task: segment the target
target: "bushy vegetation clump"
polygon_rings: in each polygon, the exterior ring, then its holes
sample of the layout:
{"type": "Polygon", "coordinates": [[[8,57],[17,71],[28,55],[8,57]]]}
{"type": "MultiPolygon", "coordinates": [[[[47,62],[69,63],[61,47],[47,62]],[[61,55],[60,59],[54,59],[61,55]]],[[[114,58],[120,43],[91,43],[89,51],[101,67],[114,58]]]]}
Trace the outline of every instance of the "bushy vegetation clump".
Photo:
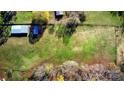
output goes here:
{"type": "Polygon", "coordinates": [[[34,24],[37,23],[41,25],[49,24],[48,23],[48,22],[50,18],[50,16],[49,12],[45,11],[43,12],[38,11],[36,12],[32,12],[33,14],[32,20],[35,22],[33,22],[34,24]]]}
{"type": "Polygon", "coordinates": [[[72,36],[75,31],[76,33],[76,29],[79,23],[77,19],[73,18],[71,18],[67,19],[67,21],[65,23],[57,24],[53,27],[55,27],[56,35],[58,38],[62,38],[63,39],[63,43],[68,44],[70,40],[70,39],[72,36]]]}
{"type": "Polygon", "coordinates": [[[35,70],[30,79],[31,80],[47,81],[51,80],[50,81],[78,81],[97,81],[101,80],[106,81],[115,81],[124,80],[124,76],[123,74],[117,66],[111,63],[112,64],[100,64],[86,65],[88,64],[83,65],[79,65],[77,62],[73,61],[67,61],[65,62],[61,65],[50,69],[50,70],[47,74],[45,70],[47,65],[42,65],[35,70]]]}
{"type": "Polygon", "coordinates": [[[40,12],[36,11],[38,12],[32,12],[32,16],[33,14],[32,19],[32,23],[31,21],[32,24],[30,28],[29,38],[29,42],[32,44],[33,44],[40,40],[40,39],[47,27],[47,26],[49,19],[49,12],[45,11],[47,12],[43,11],[45,12],[40,12]],[[34,35],[33,34],[34,26],[38,26],[38,35],[34,38],[33,39],[34,35]]]}

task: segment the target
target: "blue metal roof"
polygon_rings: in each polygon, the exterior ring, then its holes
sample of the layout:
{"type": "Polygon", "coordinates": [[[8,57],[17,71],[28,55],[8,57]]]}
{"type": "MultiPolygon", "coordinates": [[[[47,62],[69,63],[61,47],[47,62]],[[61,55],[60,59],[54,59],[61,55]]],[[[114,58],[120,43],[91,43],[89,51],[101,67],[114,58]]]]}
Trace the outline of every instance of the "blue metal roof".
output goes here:
{"type": "Polygon", "coordinates": [[[33,34],[38,34],[38,26],[34,26],[33,34]]]}
{"type": "Polygon", "coordinates": [[[18,34],[25,33],[29,33],[29,26],[25,25],[15,25],[11,27],[11,34],[18,34]]]}

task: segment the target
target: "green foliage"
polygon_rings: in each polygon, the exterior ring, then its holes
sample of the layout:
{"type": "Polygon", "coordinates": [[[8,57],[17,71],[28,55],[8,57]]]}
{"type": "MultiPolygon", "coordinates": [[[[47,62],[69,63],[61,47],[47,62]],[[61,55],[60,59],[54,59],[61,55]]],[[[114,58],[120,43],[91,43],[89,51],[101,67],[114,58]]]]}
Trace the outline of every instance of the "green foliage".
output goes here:
{"type": "Polygon", "coordinates": [[[112,57],[113,61],[113,63],[116,59],[116,51],[117,51],[116,47],[112,47],[110,50],[110,53],[112,57]]]}
{"type": "Polygon", "coordinates": [[[58,62],[64,62],[64,61],[73,59],[75,56],[75,52],[71,50],[73,49],[66,48],[61,48],[56,50],[54,60],[56,60],[58,62]]]}
{"type": "Polygon", "coordinates": [[[56,32],[56,36],[59,38],[62,38],[63,39],[63,43],[67,45],[69,42],[71,37],[76,30],[76,29],[78,25],[78,23],[76,19],[71,19],[73,18],[69,19],[65,24],[56,24],[54,28],[56,32]]]}
{"type": "MultiPolygon", "coordinates": [[[[0,24],[1,24],[5,23],[3,21],[3,19],[0,13],[0,24]]],[[[1,25],[0,28],[2,27],[1,25]]]]}
{"type": "Polygon", "coordinates": [[[111,11],[110,13],[115,16],[122,16],[123,18],[124,14],[124,11],[111,11]]]}
{"type": "Polygon", "coordinates": [[[121,25],[121,21],[119,17],[115,16],[111,16],[113,15],[109,12],[106,11],[102,12],[104,11],[100,12],[102,11],[97,12],[93,11],[88,11],[90,12],[85,12],[86,18],[86,22],[85,20],[84,24],[98,24],[105,25],[103,24],[110,25],[121,25]]]}
{"type": "Polygon", "coordinates": [[[15,80],[18,81],[22,80],[22,78],[18,71],[14,71],[12,75],[12,80],[15,81],[15,80]]]}
{"type": "Polygon", "coordinates": [[[29,36],[29,41],[32,45],[33,44],[40,40],[40,39],[43,35],[44,31],[46,30],[49,19],[49,13],[47,12],[41,13],[43,12],[33,12],[32,20],[31,24],[32,22],[33,25],[31,25],[29,36]],[[34,36],[33,32],[34,26],[34,23],[36,25],[37,23],[38,28],[38,32],[39,34],[35,36],[34,36]]]}
{"type": "Polygon", "coordinates": [[[55,31],[54,32],[55,28],[54,30],[54,25],[50,25],[52,26],[48,26],[48,28],[49,34],[53,34],[55,31]]]}
{"type": "Polygon", "coordinates": [[[66,28],[67,28],[65,32],[66,35],[71,35],[75,32],[77,27],[79,23],[78,23],[77,19],[73,18],[71,18],[71,20],[70,18],[66,24],[66,28]]]}
{"type": "Polygon", "coordinates": [[[56,24],[54,30],[55,28],[56,34],[56,36],[59,38],[63,37],[66,29],[64,25],[62,24],[56,24]]]}
{"type": "Polygon", "coordinates": [[[86,17],[84,13],[85,12],[79,12],[79,20],[82,22],[86,21],[86,17]]]}
{"type": "Polygon", "coordinates": [[[17,12],[15,23],[20,23],[22,24],[25,23],[23,24],[27,23],[31,23],[32,19],[32,12],[17,12]]]}
{"type": "Polygon", "coordinates": [[[33,18],[33,23],[37,23],[43,25],[47,25],[47,24],[49,20],[49,15],[50,17],[49,12],[46,11],[42,12],[39,11],[39,12],[36,11],[31,13],[33,13],[32,20],[33,18]]]}
{"type": "MultiPolygon", "coordinates": [[[[10,35],[10,31],[11,29],[10,28],[12,27],[6,26],[0,26],[0,45],[4,44],[7,40],[10,35]]],[[[4,17],[0,11],[0,24],[5,24],[4,21],[4,17]]],[[[11,18],[11,20],[12,20],[12,19],[11,18]]],[[[9,23],[10,23],[10,22],[9,21],[9,23]]]]}
{"type": "Polygon", "coordinates": [[[83,55],[82,56],[83,60],[90,60],[94,55],[97,49],[96,45],[97,43],[97,39],[94,37],[87,39],[83,44],[83,48],[82,49],[83,55]]]}

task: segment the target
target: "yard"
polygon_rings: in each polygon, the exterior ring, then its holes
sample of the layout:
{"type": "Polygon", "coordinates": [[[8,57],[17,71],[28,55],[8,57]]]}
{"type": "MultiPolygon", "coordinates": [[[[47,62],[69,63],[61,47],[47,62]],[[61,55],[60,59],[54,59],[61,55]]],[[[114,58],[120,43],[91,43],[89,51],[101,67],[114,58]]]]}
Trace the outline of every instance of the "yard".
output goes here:
{"type": "MultiPolygon", "coordinates": [[[[82,63],[86,64],[101,63],[114,63],[116,59],[116,55],[115,36],[115,29],[114,27],[110,27],[94,26],[93,27],[87,26],[78,26],[75,33],[70,37],[64,38],[60,38],[56,37],[55,32],[51,34],[49,33],[49,29],[46,29],[46,30],[39,42],[33,45],[29,43],[28,38],[29,37],[10,37],[7,42],[7,43],[1,46],[0,49],[0,69],[11,69],[18,70],[27,71],[43,63],[53,64],[55,65],[59,65],[66,61],[71,60],[75,61],[81,64],[82,63]],[[66,44],[62,41],[65,40],[69,42],[66,44]]],[[[120,22],[118,17],[114,17],[108,12],[86,12],[86,20],[83,24],[98,24],[115,25],[119,25],[122,23],[120,22]]],[[[31,20],[31,12],[25,12],[24,14],[20,12],[20,13],[17,14],[17,18],[16,23],[23,23],[30,22],[31,20]]],[[[21,76],[18,71],[15,71],[14,74],[13,80],[19,80],[21,76]]],[[[0,70],[1,76],[5,74],[5,70],[0,70]]],[[[28,74],[27,77],[24,78],[28,78],[28,74]]]]}

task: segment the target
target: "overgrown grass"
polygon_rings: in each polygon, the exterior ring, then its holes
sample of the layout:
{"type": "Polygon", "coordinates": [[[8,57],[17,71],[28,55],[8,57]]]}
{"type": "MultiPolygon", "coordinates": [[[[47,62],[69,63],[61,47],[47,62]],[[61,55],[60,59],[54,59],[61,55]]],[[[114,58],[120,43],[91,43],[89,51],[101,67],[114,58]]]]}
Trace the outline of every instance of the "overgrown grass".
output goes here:
{"type": "MultiPolygon", "coordinates": [[[[1,66],[8,68],[18,69],[23,70],[27,70],[34,66],[35,65],[43,62],[47,62],[56,64],[60,64],[68,60],[79,60],[79,62],[86,62],[94,59],[95,55],[99,55],[98,56],[100,59],[103,55],[105,58],[108,54],[110,59],[110,60],[114,60],[115,54],[115,49],[114,45],[109,42],[115,42],[113,41],[108,41],[110,40],[108,38],[112,36],[114,34],[110,33],[111,34],[106,33],[107,31],[102,33],[98,35],[99,34],[93,35],[96,33],[91,33],[90,31],[87,33],[90,33],[83,42],[77,39],[72,36],[72,37],[67,45],[64,44],[62,39],[59,38],[59,39],[52,34],[52,35],[45,32],[44,35],[39,42],[34,45],[31,45],[29,44],[27,39],[25,38],[20,38],[20,40],[15,40],[17,38],[12,38],[8,40],[11,40],[7,42],[4,46],[0,47],[0,61],[1,66]],[[82,49],[82,50],[78,52],[73,50],[75,46],[81,47],[82,49]],[[77,41],[79,42],[74,45],[73,45],[75,41],[77,41]],[[1,62],[5,63],[6,64],[2,64],[1,62]],[[80,43],[82,44],[77,44],[80,43]],[[105,40],[109,40],[107,41],[105,40]],[[13,41],[14,40],[14,43],[13,41]]],[[[19,80],[23,79],[18,72],[14,72],[13,76],[13,80],[19,80]]],[[[78,38],[82,39],[82,37],[80,35],[78,38]]],[[[75,34],[77,34],[76,32],[75,34]]]]}
{"type": "Polygon", "coordinates": [[[56,50],[54,57],[54,59],[56,62],[60,62],[61,63],[68,60],[73,60],[75,56],[75,52],[73,51],[71,50],[73,49],[68,48],[64,47],[66,48],[61,48],[56,50]]]}
{"type": "Polygon", "coordinates": [[[100,12],[102,11],[91,11],[89,12],[85,12],[86,16],[86,22],[85,20],[84,25],[85,23],[90,24],[97,24],[101,25],[99,24],[104,25],[121,25],[121,21],[119,17],[115,16],[113,16],[110,12],[106,11],[102,12],[104,11],[100,12]]]}
{"type": "Polygon", "coordinates": [[[83,43],[82,54],[83,52],[82,58],[84,61],[92,59],[94,54],[96,53],[97,47],[97,41],[98,43],[97,38],[93,37],[91,37],[84,42],[83,43]]]}
{"type": "MultiPolygon", "coordinates": [[[[83,23],[86,24],[84,23],[89,24],[98,24],[105,25],[103,24],[110,25],[121,25],[122,21],[119,17],[115,16],[113,16],[110,12],[106,11],[88,11],[90,12],[85,12],[86,17],[86,21],[83,23]]],[[[32,16],[32,12],[18,12],[17,14],[17,18],[16,23],[30,23],[31,21],[32,16]]],[[[50,14],[52,20],[53,16],[53,12],[50,12],[51,16],[50,14]]]]}
{"type": "Polygon", "coordinates": [[[115,61],[116,54],[115,50],[116,51],[115,43],[115,39],[114,30],[111,29],[110,31],[110,28],[106,28],[106,30],[101,28],[101,31],[97,30],[99,31],[94,31],[94,33],[88,32],[91,33],[89,37],[86,37],[86,40],[83,42],[82,47],[82,52],[81,56],[82,54],[81,58],[84,62],[89,60],[98,59],[104,60],[105,59],[109,59],[110,62],[110,59],[112,63],[113,62],[115,61]]]}
{"type": "MultiPolygon", "coordinates": [[[[98,55],[98,57],[107,56],[113,61],[114,60],[116,55],[115,52],[116,49],[114,43],[114,34],[113,29],[110,29],[111,31],[107,31],[109,30],[109,28],[96,27],[80,26],[79,26],[76,33],[70,37],[65,37],[64,39],[67,44],[66,45],[63,43],[63,39],[59,38],[57,38],[54,33],[52,34],[50,34],[46,31],[40,41],[33,45],[30,45],[27,39],[27,37],[19,38],[10,38],[6,44],[0,47],[0,64],[1,66],[6,68],[23,69],[29,69],[35,65],[43,62],[46,60],[47,60],[47,62],[55,63],[56,64],[61,63],[68,60],[72,60],[79,59],[79,60],[84,62],[93,59],[95,55],[98,55]],[[81,51],[77,51],[79,52],[73,50],[75,47],[80,48],[81,48],[81,51]],[[98,34],[95,34],[99,31],[102,31],[98,34]],[[79,32],[83,33],[83,35],[80,35],[79,32]]],[[[100,24],[114,24],[116,25],[120,23],[120,21],[116,18],[112,16],[111,16],[109,12],[86,12],[87,20],[85,23],[100,24]]],[[[16,23],[23,23],[30,22],[31,20],[31,16],[32,16],[31,12],[18,12],[17,17],[16,23]]],[[[18,80],[20,77],[18,73],[15,73],[15,75],[13,78],[18,80]]],[[[57,27],[54,29],[58,29],[57,27]]]]}
{"type": "Polygon", "coordinates": [[[16,18],[17,18],[15,23],[19,23],[22,24],[25,23],[23,24],[27,23],[31,23],[32,17],[32,12],[26,12],[22,11],[24,12],[17,12],[16,18]]]}

